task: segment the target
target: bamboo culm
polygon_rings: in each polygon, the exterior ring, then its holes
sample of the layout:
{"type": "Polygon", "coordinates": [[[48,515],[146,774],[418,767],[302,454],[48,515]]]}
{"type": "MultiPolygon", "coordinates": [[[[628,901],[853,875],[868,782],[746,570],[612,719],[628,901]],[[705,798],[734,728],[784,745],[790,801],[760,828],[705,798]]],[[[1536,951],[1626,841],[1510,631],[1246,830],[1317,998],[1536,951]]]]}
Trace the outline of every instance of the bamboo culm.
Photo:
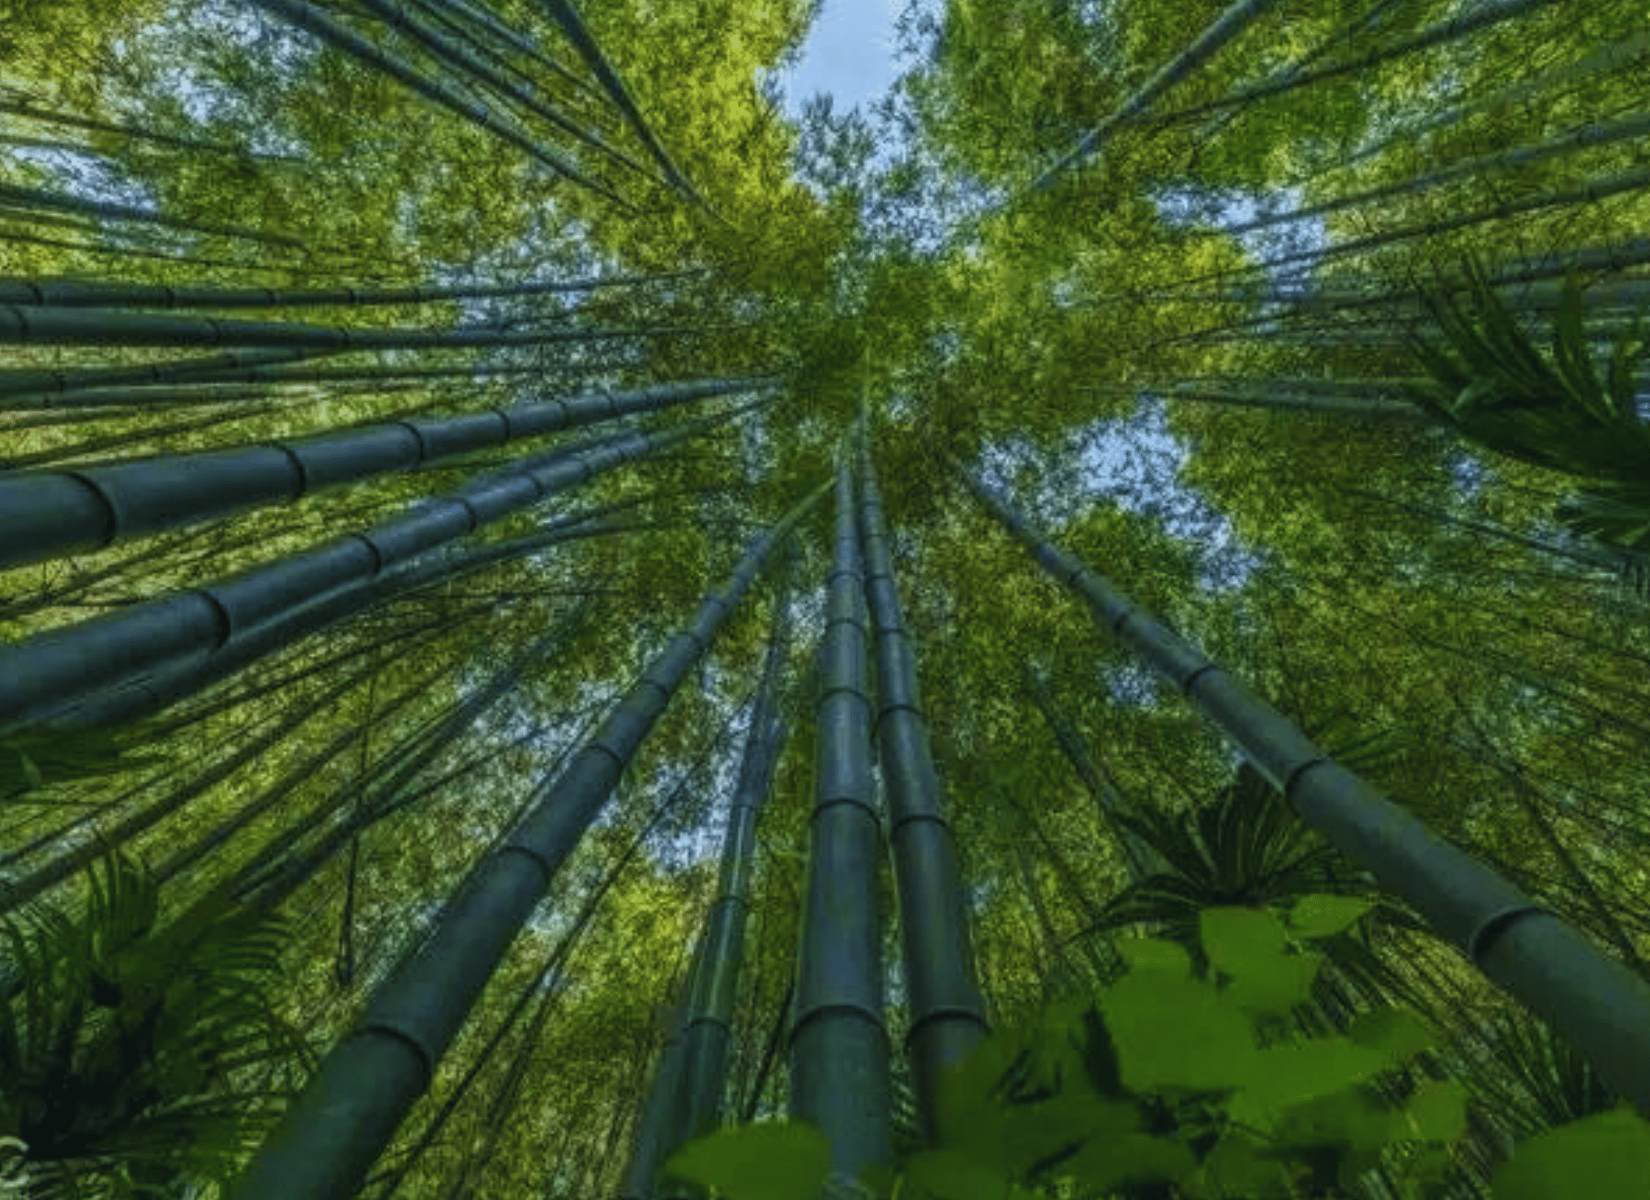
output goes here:
{"type": "Polygon", "coordinates": [[[462,326],[445,330],[425,328],[371,328],[126,312],[121,310],[0,305],[0,344],[106,346],[230,346],[325,350],[421,349],[523,346],[610,341],[634,337],[667,337],[703,333],[691,327],[652,327],[622,330],[568,328],[528,331],[503,331],[493,325],[462,326]]]}
{"type": "Polygon", "coordinates": [[[714,1132],[720,1121],[736,995],[743,964],[743,949],[754,863],[756,819],[769,794],[786,734],[779,700],[788,647],[788,603],[783,596],[778,600],[761,682],[754,705],[722,843],[718,893],[707,916],[687,995],[677,1118],[668,1129],[667,1153],[686,1141],[714,1132]]]}
{"type": "Polygon", "coordinates": [[[62,556],[278,501],[291,501],[316,491],[543,434],[749,389],[753,382],[714,380],[666,385],[617,394],[604,391],[558,400],[437,418],[405,419],[264,444],[83,466],[68,470],[0,475],[0,523],[8,532],[0,551],[0,568],[62,556]]]}
{"type": "Polygon", "coordinates": [[[1276,4],[1278,0],[1235,0],[1196,40],[1128,97],[1120,107],[1080,139],[1076,146],[1032,183],[1030,191],[1047,191],[1064,172],[1091,159],[1116,129],[1140,117],[1160,95],[1189,75],[1247,27],[1257,17],[1276,4]]]}
{"type": "Polygon", "coordinates": [[[260,287],[228,288],[206,285],[176,287],[163,285],[55,279],[50,280],[0,279],[0,305],[87,308],[267,308],[271,307],[411,305],[459,299],[500,298],[587,291],[705,275],[703,269],[650,275],[617,276],[499,285],[450,285],[377,288],[277,289],[260,287]]]}
{"type": "Polygon", "coordinates": [[[312,1200],[341,1200],[352,1196],[429,1081],[476,999],[563,863],[604,806],[619,776],[670,700],[774,553],[823,496],[823,487],[807,497],[750,547],[725,589],[708,594],[693,621],[646,670],[587,745],[561,773],[506,843],[475,866],[422,948],[380,987],[360,1024],[335,1047],[230,1193],[234,1200],[284,1200],[297,1194],[312,1200]]]}
{"type": "Polygon", "coordinates": [[[457,558],[425,556],[387,572],[384,576],[331,591],[319,600],[302,604],[250,630],[235,632],[222,647],[203,661],[163,669],[141,680],[102,691],[85,702],[52,717],[45,727],[63,731],[127,723],[153,714],[200,691],[268,655],[291,646],[307,636],[380,605],[431,586],[452,581],[497,563],[541,551],[562,542],[624,531],[610,524],[594,524],[578,528],[554,527],[523,538],[476,548],[457,558]]]}
{"type": "Polygon", "coordinates": [[[1650,986],[1486,866],[1441,839],[1377,789],[1324,754],[1298,728],[1207,657],[1142,610],[1100,576],[1035,532],[1021,516],[966,471],[958,471],[964,485],[1055,580],[1077,592],[1111,633],[1182,691],[1239,746],[1248,760],[1315,830],[1425,917],[1439,935],[1460,950],[1486,976],[1549,1023],[1588,1057],[1611,1088],[1650,1116],[1650,986]]]}
{"type": "Polygon", "coordinates": [[[190,656],[207,657],[224,647],[237,631],[250,629],[337,588],[377,578],[385,569],[418,553],[452,541],[492,521],[626,463],[659,454],[749,411],[744,407],[716,417],[686,423],[657,434],[630,432],[571,455],[565,449],[527,458],[500,472],[491,472],[453,493],[424,502],[411,512],[366,530],[260,565],[213,584],[134,605],[118,613],[46,632],[0,651],[0,730],[56,714],[96,691],[116,685],[144,671],[190,656]]]}
{"type": "Polygon", "coordinates": [[[826,623],[820,653],[820,694],[816,708],[817,751],[808,874],[795,993],[795,1016],[790,1035],[790,1113],[818,1127],[830,1146],[833,1175],[851,1182],[867,1169],[887,1163],[891,1155],[889,1045],[885,1014],[879,881],[883,844],[870,764],[871,701],[869,695],[865,602],[848,451],[845,446],[837,468],[835,545],[827,590],[826,623]]]}
{"type": "Polygon", "coordinates": [[[531,137],[512,123],[495,117],[487,105],[468,99],[448,85],[383,50],[330,17],[325,11],[302,0],[251,0],[258,7],[315,36],[336,49],[385,74],[436,105],[454,113],[512,145],[560,175],[594,191],[625,208],[629,207],[605,185],[588,177],[562,155],[531,137]]]}
{"type": "Polygon", "coordinates": [[[977,979],[963,887],[953,833],[946,819],[921,701],[914,648],[905,622],[896,584],[886,522],[869,447],[861,436],[858,519],[864,564],[864,586],[876,651],[877,705],[874,729],[880,753],[900,911],[910,1023],[906,1039],[921,1127],[929,1142],[937,1141],[940,1086],[945,1072],[963,1061],[990,1031],[977,979]]]}

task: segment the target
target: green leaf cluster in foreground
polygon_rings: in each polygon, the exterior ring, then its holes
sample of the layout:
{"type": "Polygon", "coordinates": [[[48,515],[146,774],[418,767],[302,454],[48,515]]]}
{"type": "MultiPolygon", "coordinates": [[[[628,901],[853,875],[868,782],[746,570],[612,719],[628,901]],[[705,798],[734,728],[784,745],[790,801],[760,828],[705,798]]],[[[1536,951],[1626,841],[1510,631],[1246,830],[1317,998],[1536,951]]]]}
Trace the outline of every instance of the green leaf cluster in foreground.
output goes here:
{"type": "MultiPolygon", "coordinates": [[[[865,1187],[886,1200],[1022,1200],[1050,1187],[1074,1186],[1078,1195],[1167,1196],[1165,1184],[1191,1200],[1293,1200],[1348,1186],[1384,1158],[1406,1200],[1446,1195],[1452,1148],[1467,1128],[1467,1091],[1456,1080],[1431,1079],[1410,1087],[1400,1101],[1380,1086],[1436,1044],[1436,1034],[1413,1012],[1397,1007],[1363,1013],[1344,1036],[1306,1037],[1292,1031],[1287,1015],[1306,1001],[1321,960],[1311,944],[1346,931],[1369,910],[1368,901],[1312,894],[1281,914],[1262,908],[1212,908],[1201,913],[1202,945],[1211,968],[1199,975],[1180,944],[1149,937],[1118,942],[1130,969],[1095,996],[1062,1002],[1027,1029],[995,1035],[953,1073],[943,1095],[939,1146],[913,1154],[895,1171],[836,1187],[843,1196],[865,1187]]],[[[1634,1200],[1650,1177],[1650,1125],[1626,1108],[1556,1127],[1521,1144],[1493,1180],[1494,1200],[1634,1200]]],[[[819,1134],[803,1123],[769,1123],[724,1131],[686,1146],[667,1164],[666,1173],[726,1200],[813,1200],[828,1185],[828,1150],[819,1134]]]]}

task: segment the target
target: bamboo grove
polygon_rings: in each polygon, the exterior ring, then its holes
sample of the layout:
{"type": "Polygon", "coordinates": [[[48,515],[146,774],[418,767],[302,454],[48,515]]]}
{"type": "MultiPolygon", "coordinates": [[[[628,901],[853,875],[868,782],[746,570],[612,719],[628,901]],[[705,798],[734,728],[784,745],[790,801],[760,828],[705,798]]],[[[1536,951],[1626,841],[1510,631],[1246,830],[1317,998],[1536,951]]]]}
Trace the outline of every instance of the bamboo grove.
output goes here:
{"type": "Polygon", "coordinates": [[[782,82],[819,10],[800,0],[22,0],[0,15],[0,1195],[187,1198],[460,1197],[993,1200],[1617,1200],[1650,1190],[1650,909],[1646,905],[1650,628],[1650,34],[1631,0],[912,0],[897,20],[899,78],[875,106],[785,105],[782,82]]]}

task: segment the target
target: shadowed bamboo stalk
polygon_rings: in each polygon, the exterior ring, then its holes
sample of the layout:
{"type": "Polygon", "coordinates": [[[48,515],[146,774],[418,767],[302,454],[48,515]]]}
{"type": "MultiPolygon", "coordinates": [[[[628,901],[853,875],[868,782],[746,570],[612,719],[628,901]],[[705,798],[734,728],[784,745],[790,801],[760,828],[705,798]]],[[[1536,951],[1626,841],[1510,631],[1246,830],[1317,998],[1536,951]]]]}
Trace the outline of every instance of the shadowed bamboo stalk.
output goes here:
{"type": "Polygon", "coordinates": [[[584,60],[587,67],[596,78],[612,103],[618,108],[672,185],[684,196],[709,211],[709,207],[679,169],[640,111],[623,80],[587,28],[576,6],[569,0],[538,0],[539,4],[584,60]]]}
{"type": "Polygon", "coordinates": [[[753,709],[739,776],[728,814],[721,854],[718,894],[710,909],[688,996],[683,1044],[681,1120],[671,1132],[673,1145],[711,1133],[720,1123],[735,999],[740,976],[754,862],[756,819],[770,792],[787,731],[779,703],[789,644],[788,597],[781,596],[777,601],[761,683],[753,709]]]}
{"type": "Polygon", "coordinates": [[[730,728],[731,718],[716,734],[670,792],[656,807],[585,901],[570,926],[545,959],[543,967],[468,1066],[465,1074],[447,1095],[438,1113],[428,1122],[408,1155],[399,1162],[373,1200],[391,1200],[419,1158],[433,1145],[493,1053],[521,1017],[529,1001],[564,971],[565,965],[607,895],[657,825],[691,791],[689,785],[709,764],[714,752],[720,749],[730,728]]]}
{"type": "Polygon", "coordinates": [[[653,327],[619,330],[566,328],[528,331],[504,331],[493,325],[463,326],[449,329],[344,327],[301,323],[163,315],[100,309],[80,309],[0,305],[0,344],[100,346],[231,346],[331,350],[475,348],[612,341],[629,337],[662,337],[704,333],[706,329],[690,327],[653,327]]]}
{"type": "MultiPolygon", "coordinates": [[[[496,563],[537,553],[562,542],[631,531],[637,527],[608,522],[595,523],[593,518],[623,506],[614,504],[572,520],[558,520],[534,535],[475,548],[457,557],[421,557],[372,580],[333,590],[321,599],[295,607],[252,629],[233,632],[228,642],[204,661],[161,670],[143,679],[103,691],[87,701],[53,717],[44,728],[61,731],[120,724],[148,716],[193,695],[262,658],[292,646],[305,637],[389,601],[413,595],[434,585],[450,583],[496,563]]],[[[154,737],[170,731],[155,730],[154,737]]]]}
{"type": "Polygon", "coordinates": [[[1123,824],[1119,816],[1128,812],[1127,803],[1091,753],[1079,731],[1064,718],[1057,708],[1046,680],[1039,671],[1028,664],[1024,672],[1028,692],[1054,736],[1064,755],[1095,803],[1097,813],[1124,861],[1130,881],[1137,884],[1149,876],[1156,864],[1156,857],[1149,846],[1123,824]]]}
{"type": "Polygon", "coordinates": [[[1255,18],[1276,4],[1278,0],[1236,0],[1173,60],[1163,66],[1096,127],[1083,136],[1075,147],[1031,184],[1030,191],[1046,191],[1062,173],[1094,156],[1103,144],[1118,128],[1140,118],[1154,101],[1171,87],[1188,76],[1232,39],[1244,31],[1255,18]]]}
{"type": "Polygon", "coordinates": [[[1313,828],[1421,914],[1490,979],[1547,1021],[1587,1056],[1612,1089],[1650,1114],[1650,986],[1489,868],[1432,834],[1419,820],[1325,754],[1293,724],[1195,648],[1146,613],[1103,578],[1035,532],[1022,516],[966,471],[957,470],[964,485],[1053,578],[1079,594],[1113,635],[1183,692],[1238,745],[1253,766],[1313,828]]]}
{"type": "Polygon", "coordinates": [[[750,389],[758,380],[708,380],[664,385],[616,394],[606,390],[570,398],[439,418],[405,419],[257,445],[82,466],[69,470],[16,473],[0,476],[0,525],[8,534],[0,547],[0,568],[57,557],[279,501],[293,501],[317,491],[552,432],[750,389]]]}
{"type": "Polygon", "coordinates": [[[447,66],[508,98],[521,107],[627,168],[645,176],[648,170],[624,152],[610,145],[597,133],[585,129],[520,85],[502,75],[481,59],[422,20],[387,0],[358,0],[363,6],[389,24],[411,37],[447,66]]]}
{"type": "Polygon", "coordinates": [[[273,289],[261,287],[227,288],[207,285],[183,286],[74,280],[0,279],[0,304],[41,307],[247,308],[322,306],[360,306],[420,304],[457,299],[504,298],[587,291],[705,275],[703,269],[647,275],[625,276],[503,285],[461,285],[372,288],[273,289]]]}
{"type": "Polygon", "coordinates": [[[51,406],[50,397],[108,387],[205,381],[213,378],[215,372],[229,372],[289,363],[339,352],[331,349],[322,350],[293,348],[252,352],[233,351],[197,358],[167,362],[64,370],[26,370],[0,371],[0,397],[27,397],[28,403],[10,402],[5,408],[39,408],[51,406]]]}
{"type": "Polygon", "coordinates": [[[285,21],[316,36],[325,43],[388,76],[438,106],[456,114],[519,149],[567,179],[593,190],[628,211],[630,206],[604,184],[589,177],[560,154],[509,122],[496,117],[486,105],[469,99],[444,82],[421,71],[332,19],[325,11],[302,0],[250,0],[256,6],[285,21]]]}
{"type": "Polygon", "coordinates": [[[0,183],[0,210],[11,208],[22,210],[37,209],[75,213],[103,220],[120,220],[152,224],[171,229],[230,237],[301,249],[304,243],[296,239],[237,226],[226,226],[196,222],[169,216],[134,206],[96,200],[8,183],[0,183]]]}
{"type": "Polygon", "coordinates": [[[474,867],[420,951],[379,988],[361,1023],[335,1047],[232,1190],[233,1200],[340,1200],[352,1196],[429,1081],[476,1000],[562,864],[600,812],[622,772],[675,693],[776,550],[825,494],[823,486],[809,495],[749,548],[724,590],[708,593],[693,621],[648,668],[508,840],[474,867]]]}
{"type": "Polygon", "coordinates": [[[1520,17],[1554,4],[1558,0],[1504,0],[1500,3],[1484,4],[1426,27],[1406,37],[1356,56],[1302,72],[1283,71],[1219,99],[1164,115],[1153,123],[1163,125],[1181,122],[1223,110],[1243,107],[1257,101],[1348,74],[1355,73],[1402,56],[1439,46],[1502,22],[1520,17]]]}
{"type": "Polygon", "coordinates": [[[881,760],[899,902],[910,1019],[907,1041],[920,1124],[930,1142],[938,1138],[938,1100],[945,1073],[963,1060],[990,1032],[975,971],[964,893],[953,833],[945,817],[922,707],[915,657],[896,585],[886,523],[869,448],[863,436],[859,448],[861,490],[858,516],[865,571],[864,586],[876,649],[877,709],[874,727],[881,760]]]}
{"type": "Polygon", "coordinates": [[[465,535],[490,522],[628,462],[658,454],[749,411],[749,406],[711,418],[690,422],[657,434],[631,432],[573,453],[563,449],[529,457],[500,472],[489,473],[451,494],[423,502],[409,513],[360,532],[256,566],[218,582],[132,606],[120,612],[37,635],[17,645],[0,649],[0,730],[49,716],[98,690],[112,687],[146,670],[181,659],[204,658],[223,648],[238,630],[248,630],[341,587],[378,578],[391,565],[465,535]]]}
{"type": "MultiPolygon", "coordinates": [[[[731,990],[726,1007],[695,1007],[700,979],[711,974],[712,992],[720,979],[735,982],[748,892],[749,854],[754,847],[754,806],[742,803],[753,754],[765,753],[766,739],[758,736],[775,723],[773,694],[778,684],[770,641],[769,668],[764,671],[747,735],[746,750],[723,845],[721,890],[697,947],[685,988],[687,1002],[673,1005],[666,1017],[666,1040],[655,1058],[631,1142],[631,1154],[621,1180],[619,1200],[653,1200],[658,1167],[685,1138],[694,1121],[686,1111],[695,1090],[688,1064],[695,1057],[689,1038],[697,1025],[700,1050],[692,1074],[707,1083],[715,1069],[715,1101],[720,1101],[721,1066],[706,1061],[706,1048],[725,1054],[727,1025],[731,1017],[731,990]],[[732,974],[724,964],[706,965],[707,957],[728,952],[727,938],[734,937],[732,974]],[[717,916],[732,907],[723,900],[737,900],[742,910],[734,915],[737,929],[724,922],[718,933],[717,916]],[[703,1029],[720,1015],[720,1039],[708,1048],[703,1029]],[[731,852],[733,859],[735,893],[728,893],[731,852]]],[[[696,771],[691,771],[682,779],[682,788],[696,771]]]]}
{"type": "Polygon", "coordinates": [[[1211,231],[1224,235],[1236,236],[1395,197],[1406,196],[1457,181],[1472,180],[1482,186],[1481,176],[1494,172],[1507,171],[1619,141],[1640,139],[1650,132],[1650,113],[1638,113],[1608,124],[1590,122],[1544,142],[1509,148],[1491,155],[1459,160],[1445,167],[1312,204],[1211,231]]]}
{"type": "Polygon", "coordinates": [[[852,481],[846,444],[837,468],[835,543],[821,650],[820,695],[817,706],[817,754],[807,892],[799,950],[795,1019],[790,1032],[790,1114],[817,1126],[830,1144],[833,1175],[851,1181],[891,1156],[889,1042],[885,1023],[879,878],[882,839],[871,774],[866,617],[852,481]]]}

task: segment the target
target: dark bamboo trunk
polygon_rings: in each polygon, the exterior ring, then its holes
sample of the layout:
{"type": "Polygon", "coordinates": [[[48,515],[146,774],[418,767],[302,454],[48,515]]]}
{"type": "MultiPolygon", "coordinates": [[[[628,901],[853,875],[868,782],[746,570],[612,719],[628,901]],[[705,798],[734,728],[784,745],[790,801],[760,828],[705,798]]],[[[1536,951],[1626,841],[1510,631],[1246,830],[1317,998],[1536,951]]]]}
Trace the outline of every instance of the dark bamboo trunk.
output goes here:
{"type": "Polygon", "coordinates": [[[849,1181],[889,1160],[891,1154],[889,1044],[884,1011],[881,916],[878,889],[883,836],[872,783],[869,742],[871,723],[863,583],[847,446],[837,468],[836,533],[821,654],[815,795],[806,901],[799,954],[795,1021],[790,1034],[791,1115],[817,1126],[830,1144],[833,1174],[849,1181]]]}
{"type": "Polygon", "coordinates": [[[0,652],[0,729],[53,715],[89,695],[164,664],[204,660],[229,643],[236,631],[255,628],[337,588],[376,579],[391,565],[470,533],[487,523],[628,462],[660,453],[739,415],[735,412],[684,424],[657,435],[630,433],[569,456],[566,449],[528,458],[503,472],[488,474],[467,487],[368,530],[254,568],[214,584],[129,607],[121,612],[45,633],[0,652]]]}
{"type": "Polygon", "coordinates": [[[624,767],[773,553],[824,494],[820,489],[807,498],[750,547],[725,590],[708,594],[692,624],[657,658],[501,849],[482,860],[471,872],[422,949],[379,989],[361,1023],[334,1048],[231,1192],[235,1200],[342,1199],[353,1196],[372,1165],[421,1094],[487,982],[565,860],[603,808],[624,767]]]}
{"type": "Polygon", "coordinates": [[[868,446],[861,442],[859,525],[865,568],[864,587],[875,640],[878,706],[874,726],[880,752],[900,910],[906,984],[909,995],[909,1029],[906,1039],[922,1132],[930,1142],[937,1140],[939,1099],[944,1074],[962,1062],[990,1031],[977,981],[963,885],[952,830],[947,822],[922,707],[914,647],[906,626],[895,580],[885,515],[868,446]]]}
{"type": "Polygon", "coordinates": [[[0,524],[7,532],[0,549],[0,568],[62,556],[279,501],[294,501],[310,493],[553,432],[747,390],[753,380],[712,380],[664,385],[615,394],[605,390],[569,398],[438,418],[405,419],[257,445],[88,465],[69,471],[0,474],[0,524]]]}
{"type": "Polygon", "coordinates": [[[1200,652],[1149,615],[1100,576],[1032,530],[1024,518],[966,472],[960,472],[963,483],[1054,579],[1078,593],[1110,632],[1183,692],[1237,744],[1248,760],[1312,827],[1425,917],[1439,935],[1462,951],[1485,975],[1548,1022],[1579,1048],[1616,1092],[1650,1115],[1650,986],[1493,871],[1441,839],[1378,790],[1325,755],[1293,724],[1200,652]]]}

